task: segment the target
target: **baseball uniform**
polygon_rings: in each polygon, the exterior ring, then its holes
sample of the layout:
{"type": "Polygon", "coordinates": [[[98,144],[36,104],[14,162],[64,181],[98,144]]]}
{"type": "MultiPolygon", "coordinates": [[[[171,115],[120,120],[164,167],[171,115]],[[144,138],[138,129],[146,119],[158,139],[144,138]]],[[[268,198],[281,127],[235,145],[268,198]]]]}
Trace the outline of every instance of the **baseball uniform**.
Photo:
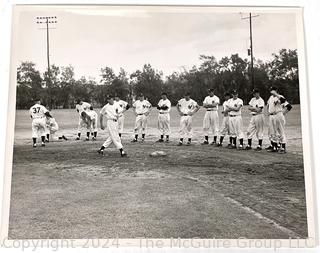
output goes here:
{"type": "Polygon", "coordinates": [[[48,111],[45,107],[39,104],[35,104],[30,108],[29,113],[32,119],[32,138],[38,138],[38,136],[45,137],[46,127],[46,115],[45,115],[48,111]]]}
{"type": "Polygon", "coordinates": [[[119,149],[122,149],[123,147],[121,140],[119,136],[118,125],[118,119],[119,115],[118,113],[121,109],[119,105],[113,104],[114,105],[108,104],[107,104],[101,109],[100,114],[104,116],[106,120],[106,126],[107,136],[108,134],[106,141],[101,145],[105,148],[109,147],[112,143],[119,149]]]}
{"type": "Polygon", "coordinates": [[[161,99],[158,104],[159,111],[158,120],[158,128],[162,135],[169,135],[170,133],[170,117],[171,103],[168,99],[162,100],[164,99],[161,99]]]}
{"type": "Polygon", "coordinates": [[[236,99],[232,98],[228,100],[227,105],[227,106],[240,108],[240,110],[238,111],[230,111],[229,114],[229,125],[230,135],[231,137],[236,138],[243,139],[244,136],[242,128],[243,128],[243,123],[241,113],[241,108],[243,105],[243,100],[239,98],[236,99]]]}
{"type": "Polygon", "coordinates": [[[97,132],[98,119],[98,115],[94,110],[90,110],[86,112],[90,119],[91,124],[90,125],[90,130],[93,132],[97,132]]]}
{"type": "Polygon", "coordinates": [[[197,102],[192,99],[189,99],[188,102],[185,98],[178,100],[178,105],[183,116],[181,116],[180,123],[180,128],[179,132],[180,136],[181,139],[185,137],[189,139],[192,138],[193,134],[192,123],[192,116],[190,115],[189,114],[193,112],[196,108],[198,104],[197,103],[197,102]]]}
{"type": "MultiPolygon", "coordinates": [[[[264,123],[264,116],[263,111],[259,112],[259,113],[252,111],[251,110],[251,114],[252,116],[250,120],[249,125],[247,129],[247,133],[248,139],[252,139],[255,134],[258,140],[262,140],[263,139],[264,123]]],[[[254,97],[250,100],[249,105],[255,108],[264,108],[265,102],[264,104],[264,100],[260,97],[258,99],[254,97]]]]}
{"type": "Polygon", "coordinates": [[[283,96],[280,95],[280,99],[276,96],[271,95],[267,103],[268,107],[269,119],[269,136],[270,140],[276,143],[280,142],[282,143],[286,143],[285,126],[285,122],[286,124],[285,118],[283,114],[283,109],[288,103],[283,96]]]}
{"type": "Polygon", "coordinates": [[[89,126],[86,120],[82,115],[83,112],[86,113],[90,110],[91,105],[90,104],[86,102],[82,102],[81,104],[77,104],[76,107],[76,109],[79,114],[78,132],[78,136],[79,134],[80,136],[82,129],[90,130],[90,124],[89,126]]]}
{"type": "Polygon", "coordinates": [[[220,135],[223,136],[228,135],[230,134],[229,127],[229,114],[227,111],[226,113],[228,101],[224,101],[223,106],[222,104],[223,110],[223,117],[221,126],[220,131],[220,135]]]}
{"type": "Polygon", "coordinates": [[[124,129],[124,118],[125,120],[124,114],[124,110],[125,112],[127,105],[128,107],[128,103],[126,101],[120,100],[118,101],[114,101],[114,104],[118,106],[119,108],[120,106],[120,111],[117,113],[119,114],[118,123],[119,134],[122,134],[124,129]]]}
{"type": "Polygon", "coordinates": [[[135,134],[138,134],[140,130],[142,134],[146,134],[145,133],[147,126],[147,115],[146,115],[149,111],[151,107],[151,103],[146,100],[140,101],[141,100],[136,100],[133,105],[136,115],[135,125],[134,130],[135,134]]]}
{"type": "Polygon", "coordinates": [[[217,103],[217,105],[213,107],[204,108],[206,109],[206,111],[203,122],[203,127],[204,135],[207,136],[209,135],[209,131],[212,130],[213,135],[216,136],[218,135],[219,131],[219,124],[218,107],[219,103],[220,105],[220,101],[219,97],[215,96],[208,96],[204,99],[203,104],[210,104],[217,103]]]}

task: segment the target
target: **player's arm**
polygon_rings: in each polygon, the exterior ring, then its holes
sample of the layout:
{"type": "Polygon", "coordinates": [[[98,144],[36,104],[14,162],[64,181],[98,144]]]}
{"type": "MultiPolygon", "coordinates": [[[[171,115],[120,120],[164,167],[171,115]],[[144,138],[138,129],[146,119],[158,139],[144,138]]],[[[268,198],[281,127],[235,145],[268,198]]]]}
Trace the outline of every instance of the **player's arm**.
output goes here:
{"type": "Polygon", "coordinates": [[[241,104],[237,107],[230,107],[230,110],[237,112],[240,111],[240,110],[242,106],[242,104],[241,104]]]}
{"type": "Polygon", "coordinates": [[[287,103],[284,108],[283,113],[285,116],[290,110],[291,112],[292,107],[293,108],[291,104],[287,103]]]}
{"type": "Polygon", "coordinates": [[[147,108],[148,108],[147,112],[145,114],[147,117],[149,115],[152,109],[152,107],[151,103],[149,103],[147,108]]]}
{"type": "Polygon", "coordinates": [[[181,105],[179,103],[179,101],[176,107],[178,112],[180,116],[183,116],[183,113],[181,111],[181,105]]]}
{"type": "Polygon", "coordinates": [[[46,111],[45,114],[46,117],[53,118],[51,114],[50,115],[49,111],[46,111]]]}
{"type": "Polygon", "coordinates": [[[191,116],[195,114],[197,112],[198,112],[201,107],[197,104],[196,103],[195,108],[190,114],[191,116]]]}

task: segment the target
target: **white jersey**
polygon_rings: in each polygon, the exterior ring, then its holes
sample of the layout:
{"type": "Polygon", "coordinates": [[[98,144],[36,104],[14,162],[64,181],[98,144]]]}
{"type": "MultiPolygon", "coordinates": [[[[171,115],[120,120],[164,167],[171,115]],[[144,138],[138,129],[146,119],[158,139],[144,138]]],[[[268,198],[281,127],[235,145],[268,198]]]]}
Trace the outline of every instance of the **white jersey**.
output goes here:
{"type": "Polygon", "coordinates": [[[97,121],[98,117],[98,115],[94,110],[93,110],[86,111],[87,114],[90,118],[92,120],[96,119],[97,121]]]}
{"type": "Polygon", "coordinates": [[[208,104],[210,105],[214,103],[216,103],[218,104],[214,107],[205,108],[208,110],[218,110],[218,105],[220,104],[220,100],[219,97],[218,97],[214,95],[215,96],[210,97],[212,96],[208,96],[204,99],[203,104],[208,104]]]}
{"type": "Polygon", "coordinates": [[[107,120],[117,120],[119,116],[119,111],[121,111],[121,107],[119,105],[115,104],[112,105],[108,103],[101,109],[100,114],[104,115],[105,116],[107,120]]]}
{"type": "Polygon", "coordinates": [[[224,101],[222,105],[223,110],[224,114],[223,112],[224,116],[228,116],[229,114],[229,112],[225,112],[227,109],[228,100],[226,101],[224,101]]]}
{"type": "Polygon", "coordinates": [[[126,108],[128,104],[126,101],[120,100],[118,101],[114,101],[114,104],[120,107],[121,109],[121,111],[119,111],[119,115],[122,115],[126,108]]]}
{"type": "MultiPolygon", "coordinates": [[[[280,98],[279,98],[275,96],[271,95],[267,103],[268,105],[268,112],[272,114],[275,113],[281,112],[283,111],[283,107],[289,103],[287,101],[283,102],[280,101],[280,98]]],[[[280,97],[284,99],[284,97],[280,95],[280,97]]]]}
{"type": "Polygon", "coordinates": [[[231,111],[229,112],[229,116],[234,116],[241,115],[241,108],[243,105],[243,100],[239,98],[235,99],[232,98],[227,101],[227,105],[231,107],[235,107],[239,108],[240,106],[240,110],[238,111],[231,111]]]}
{"type": "Polygon", "coordinates": [[[180,111],[184,114],[187,114],[194,111],[198,104],[197,103],[197,102],[192,99],[189,99],[188,102],[185,98],[178,100],[178,106],[180,107],[180,111]]]}
{"type": "Polygon", "coordinates": [[[171,108],[171,103],[168,99],[162,100],[164,99],[161,99],[158,104],[159,107],[166,106],[169,108],[165,110],[161,109],[159,111],[160,113],[169,112],[170,112],[171,108]]]}
{"type": "MultiPolygon", "coordinates": [[[[249,105],[255,108],[264,108],[265,102],[264,104],[264,100],[260,97],[258,99],[254,97],[250,100],[249,105]]],[[[256,112],[251,111],[251,114],[254,115],[259,114],[256,112]]]]}
{"type": "Polygon", "coordinates": [[[30,115],[32,119],[43,118],[45,117],[45,113],[49,111],[44,107],[45,106],[38,104],[36,104],[32,106],[29,111],[30,115]]]}
{"type": "Polygon", "coordinates": [[[82,102],[82,104],[78,104],[77,103],[76,108],[80,115],[82,115],[80,114],[84,111],[88,111],[90,108],[91,106],[92,105],[86,102],[82,102]]]}
{"type": "Polygon", "coordinates": [[[135,112],[138,114],[144,114],[148,112],[151,107],[150,101],[149,103],[147,100],[139,101],[141,100],[136,100],[133,104],[133,108],[135,108],[135,112]]]}

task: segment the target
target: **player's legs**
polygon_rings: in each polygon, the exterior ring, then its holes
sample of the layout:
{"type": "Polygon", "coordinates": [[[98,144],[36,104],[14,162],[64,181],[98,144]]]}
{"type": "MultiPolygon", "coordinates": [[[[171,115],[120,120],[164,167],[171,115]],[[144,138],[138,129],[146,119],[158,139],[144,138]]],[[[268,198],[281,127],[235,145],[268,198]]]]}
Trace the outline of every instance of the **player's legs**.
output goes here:
{"type": "Polygon", "coordinates": [[[213,111],[211,116],[211,120],[212,128],[214,139],[212,144],[216,144],[217,142],[217,137],[219,133],[219,118],[218,113],[217,111],[213,111]]]}
{"type": "Polygon", "coordinates": [[[168,142],[169,140],[169,136],[171,132],[170,125],[170,114],[168,113],[166,114],[164,114],[163,129],[163,133],[166,137],[166,141],[168,142]]]}
{"type": "Polygon", "coordinates": [[[42,146],[45,146],[46,130],[46,125],[45,118],[42,118],[37,120],[38,124],[37,122],[38,128],[38,136],[41,136],[42,146]]]}
{"type": "Polygon", "coordinates": [[[237,135],[236,130],[236,117],[229,117],[229,128],[231,140],[231,144],[230,148],[235,148],[236,146],[236,139],[237,135]]]}
{"type": "Polygon", "coordinates": [[[269,118],[269,134],[272,148],[268,151],[276,152],[278,148],[277,143],[278,145],[279,140],[277,128],[277,115],[270,115],[269,118]]]}
{"type": "Polygon", "coordinates": [[[144,142],[147,126],[147,121],[148,117],[145,115],[140,116],[142,117],[141,124],[142,142],[143,140],[144,142]]]}
{"type": "Polygon", "coordinates": [[[192,116],[188,116],[186,124],[186,135],[188,139],[188,140],[187,144],[191,144],[191,142],[193,135],[192,120],[192,116]]]}
{"type": "Polygon", "coordinates": [[[252,148],[252,139],[255,134],[256,134],[257,130],[256,126],[255,117],[258,117],[256,116],[252,116],[249,123],[247,130],[247,133],[248,143],[246,148],[247,150],[252,148]]]}
{"type": "Polygon", "coordinates": [[[258,141],[259,144],[258,145],[257,150],[261,150],[262,149],[262,145],[264,134],[264,123],[265,125],[264,119],[264,115],[262,114],[258,114],[260,115],[255,116],[256,134],[258,141]]]}
{"type": "Polygon", "coordinates": [[[118,119],[118,123],[119,137],[121,137],[123,133],[124,129],[124,115],[121,115],[118,119]]]}
{"type": "Polygon", "coordinates": [[[229,117],[224,116],[222,120],[222,122],[220,130],[220,137],[219,144],[217,145],[221,146],[222,146],[222,145],[225,135],[229,135],[230,134],[229,131],[229,117]]]}
{"type": "Polygon", "coordinates": [[[239,148],[243,148],[243,140],[244,136],[243,129],[243,125],[242,116],[238,116],[234,118],[236,118],[236,123],[235,127],[236,131],[236,136],[239,140],[240,146],[239,144],[239,148]]]}
{"type": "Polygon", "coordinates": [[[211,127],[211,111],[206,111],[203,121],[203,131],[205,140],[204,140],[203,144],[209,144],[209,131],[211,127]]]}
{"type": "Polygon", "coordinates": [[[183,142],[184,137],[186,136],[187,131],[186,127],[187,129],[187,117],[189,116],[181,116],[180,121],[180,126],[179,133],[180,139],[179,144],[182,144],[183,142]]]}
{"type": "Polygon", "coordinates": [[[138,140],[138,136],[139,132],[142,127],[142,119],[141,115],[137,115],[136,117],[134,130],[135,136],[133,140],[133,142],[136,142],[138,140]]]}
{"type": "Polygon", "coordinates": [[[97,130],[98,132],[97,125],[97,118],[93,118],[95,119],[92,119],[91,124],[91,131],[93,134],[92,140],[96,140],[97,136],[97,130]]]}
{"type": "Polygon", "coordinates": [[[279,136],[279,140],[281,144],[281,148],[280,148],[279,152],[284,153],[285,153],[286,149],[286,143],[285,126],[285,118],[283,114],[282,113],[278,113],[280,114],[277,114],[277,128],[279,136]]]}

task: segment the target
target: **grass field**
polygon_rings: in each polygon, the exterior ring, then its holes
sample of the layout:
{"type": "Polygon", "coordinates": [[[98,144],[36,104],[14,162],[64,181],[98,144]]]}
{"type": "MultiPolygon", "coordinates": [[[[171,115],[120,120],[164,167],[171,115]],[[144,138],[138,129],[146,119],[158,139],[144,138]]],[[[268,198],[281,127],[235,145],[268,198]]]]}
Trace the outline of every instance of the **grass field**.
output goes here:
{"type": "MultiPolygon", "coordinates": [[[[74,110],[57,110],[52,112],[60,126],[62,133],[73,139],[62,142],[51,142],[44,148],[40,147],[33,149],[31,145],[31,124],[27,111],[17,111],[16,118],[9,233],[10,238],[130,238],[142,237],[159,238],[179,237],[184,238],[198,237],[203,238],[274,238],[307,237],[307,225],[301,135],[300,110],[297,104],[287,117],[288,153],[284,155],[262,152],[233,150],[199,145],[203,138],[201,128],[204,112],[203,108],[193,117],[195,136],[192,146],[177,147],[179,118],[174,107],[171,114],[172,136],[169,144],[154,143],[158,137],[157,124],[157,114],[155,109],[151,112],[146,143],[130,143],[134,121],[133,113],[127,111],[123,143],[130,157],[121,158],[117,150],[113,148],[104,156],[98,156],[97,151],[104,139],[106,133],[99,132],[97,142],[74,141],[78,117],[74,110]],[[168,154],[164,157],[150,157],[149,153],[156,150],[162,150],[168,154]]],[[[249,114],[244,108],[244,128],[249,124],[249,114]]]]}

